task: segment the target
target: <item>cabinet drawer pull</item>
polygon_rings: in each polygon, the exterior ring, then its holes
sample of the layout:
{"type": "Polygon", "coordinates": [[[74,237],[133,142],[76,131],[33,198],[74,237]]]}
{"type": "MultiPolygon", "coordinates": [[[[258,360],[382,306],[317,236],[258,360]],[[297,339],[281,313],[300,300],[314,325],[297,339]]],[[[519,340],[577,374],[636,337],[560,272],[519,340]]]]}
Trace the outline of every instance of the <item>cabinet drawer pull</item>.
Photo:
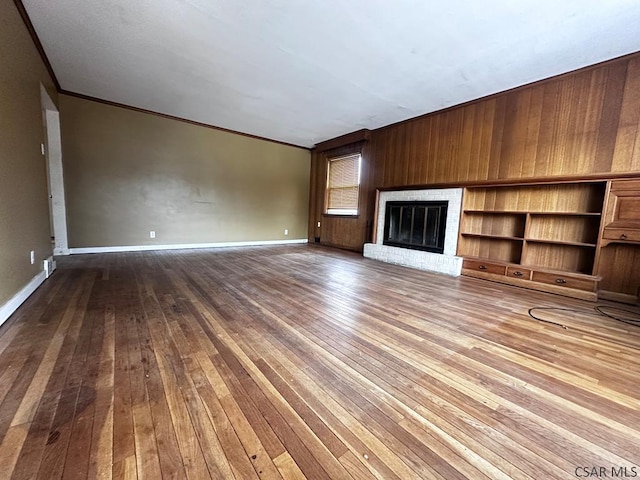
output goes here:
{"type": "Polygon", "coordinates": [[[567,283],[566,280],[565,280],[561,278],[558,278],[554,281],[558,284],[563,284],[567,283]]]}
{"type": "Polygon", "coordinates": [[[477,268],[480,270],[486,270],[487,268],[487,266],[483,265],[481,265],[477,268]]]}
{"type": "Polygon", "coordinates": [[[625,240],[627,239],[627,235],[624,233],[620,235],[620,240],[625,240]]]}
{"type": "Polygon", "coordinates": [[[523,276],[523,273],[520,271],[514,271],[513,274],[514,276],[519,277],[523,276]]]}

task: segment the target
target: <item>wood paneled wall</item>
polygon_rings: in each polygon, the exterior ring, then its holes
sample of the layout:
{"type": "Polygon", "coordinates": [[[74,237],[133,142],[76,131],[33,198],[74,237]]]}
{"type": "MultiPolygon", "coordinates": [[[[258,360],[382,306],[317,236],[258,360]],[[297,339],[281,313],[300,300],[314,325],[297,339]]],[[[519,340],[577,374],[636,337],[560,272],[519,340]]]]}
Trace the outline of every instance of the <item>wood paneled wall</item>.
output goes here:
{"type": "Polygon", "coordinates": [[[371,165],[368,160],[371,156],[370,142],[358,142],[341,147],[321,152],[313,150],[311,157],[310,212],[309,219],[309,242],[315,242],[316,238],[320,238],[322,244],[355,250],[361,250],[363,244],[369,241],[372,225],[371,220],[373,213],[375,198],[371,165]],[[327,158],[359,152],[362,156],[360,193],[359,198],[359,213],[358,217],[324,215],[325,203],[325,191],[327,179],[327,158]],[[317,226],[319,221],[321,225],[319,229],[317,226]]]}
{"type": "Polygon", "coordinates": [[[335,218],[323,215],[324,187],[326,180],[326,152],[313,152],[312,160],[309,240],[319,236],[322,243],[358,250],[368,239],[374,212],[375,189],[408,186],[439,184],[465,185],[474,182],[488,181],[548,179],[617,173],[640,175],[640,52],[445,110],[374,130],[363,148],[363,169],[361,199],[361,213],[358,218],[335,218]]]}

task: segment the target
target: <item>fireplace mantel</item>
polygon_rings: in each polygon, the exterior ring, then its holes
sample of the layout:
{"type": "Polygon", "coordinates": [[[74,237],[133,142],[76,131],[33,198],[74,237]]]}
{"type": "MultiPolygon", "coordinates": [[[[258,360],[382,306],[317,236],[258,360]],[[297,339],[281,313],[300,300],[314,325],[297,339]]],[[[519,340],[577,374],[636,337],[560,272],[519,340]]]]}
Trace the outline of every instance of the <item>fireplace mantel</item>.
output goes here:
{"type": "Polygon", "coordinates": [[[378,214],[376,220],[376,234],[375,243],[367,243],[364,247],[364,256],[368,258],[418,269],[432,271],[456,276],[460,275],[462,267],[462,257],[456,256],[460,216],[462,204],[462,188],[444,188],[442,189],[407,190],[379,191],[378,206],[378,214]],[[448,201],[448,206],[444,250],[442,254],[396,247],[383,244],[386,205],[386,201],[448,201]]]}

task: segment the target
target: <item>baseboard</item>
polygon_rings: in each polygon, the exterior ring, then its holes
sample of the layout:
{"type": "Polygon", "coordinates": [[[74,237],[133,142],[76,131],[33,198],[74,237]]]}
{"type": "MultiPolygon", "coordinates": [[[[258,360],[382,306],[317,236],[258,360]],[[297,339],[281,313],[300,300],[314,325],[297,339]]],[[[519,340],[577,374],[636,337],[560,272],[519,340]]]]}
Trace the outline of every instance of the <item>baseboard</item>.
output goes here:
{"type": "Polygon", "coordinates": [[[616,292],[601,290],[598,293],[598,299],[608,300],[630,304],[638,304],[640,301],[640,296],[636,296],[631,294],[627,294],[616,292]]]}
{"type": "Polygon", "coordinates": [[[44,271],[40,271],[32,280],[7,302],[4,305],[0,306],[0,324],[1,326],[44,281],[46,279],[46,275],[44,271]]]}
{"type": "Polygon", "coordinates": [[[253,246],[299,244],[307,243],[308,239],[294,239],[290,240],[278,240],[256,241],[228,242],[206,243],[184,244],[151,245],[96,247],[70,248],[69,251],[71,255],[78,254],[105,253],[122,252],[150,251],[161,250],[194,249],[232,247],[253,246]]]}

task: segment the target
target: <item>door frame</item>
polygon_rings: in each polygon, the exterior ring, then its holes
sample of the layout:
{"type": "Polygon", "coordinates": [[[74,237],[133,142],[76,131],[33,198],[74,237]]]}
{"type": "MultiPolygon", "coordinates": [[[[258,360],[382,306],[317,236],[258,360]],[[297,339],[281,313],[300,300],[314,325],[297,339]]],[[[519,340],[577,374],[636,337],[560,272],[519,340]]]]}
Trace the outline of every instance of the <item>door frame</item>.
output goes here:
{"type": "Polygon", "coordinates": [[[51,232],[54,255],[69,255],[67,222],[64,179],[59,110],[41,83],[41,97],[45,135],[44,151],[47,168],[47,180],[50,216],[51,232]]]}

